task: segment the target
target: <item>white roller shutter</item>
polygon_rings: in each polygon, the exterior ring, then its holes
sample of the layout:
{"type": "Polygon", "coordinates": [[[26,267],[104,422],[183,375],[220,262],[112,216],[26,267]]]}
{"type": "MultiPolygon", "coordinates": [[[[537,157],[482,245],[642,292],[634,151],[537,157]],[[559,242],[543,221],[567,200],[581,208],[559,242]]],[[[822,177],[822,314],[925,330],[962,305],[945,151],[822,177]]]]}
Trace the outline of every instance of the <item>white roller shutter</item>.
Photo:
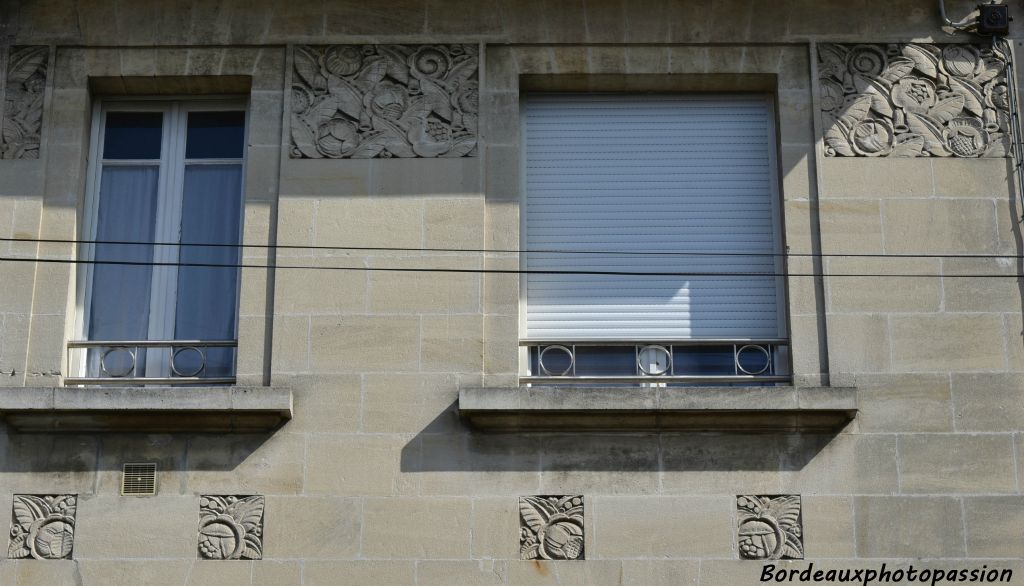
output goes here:
{"type": "MultiPolygon", "coordinates": [[[[774,273],[781,271],[778,257],[696,255],[691,253],[779,253],[772,105],[768,96],[736,95],[604,95],[542,94],[525,98],[525,224],[526,266],[527,270],[774,273]]],[[[529,274],[526,279],[526,338],[536,340],[748,339],[781,337],[779,310],[781,278],[769,276],[670,276],[648,277],[595,275],[529,274]]]]}

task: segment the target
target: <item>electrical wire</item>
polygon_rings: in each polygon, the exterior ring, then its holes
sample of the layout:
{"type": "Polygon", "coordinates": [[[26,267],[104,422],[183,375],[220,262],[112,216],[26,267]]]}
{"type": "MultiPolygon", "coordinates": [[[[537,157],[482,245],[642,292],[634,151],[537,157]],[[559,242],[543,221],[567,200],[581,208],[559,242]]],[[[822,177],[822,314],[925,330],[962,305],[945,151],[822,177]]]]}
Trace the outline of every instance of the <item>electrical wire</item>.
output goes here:
{"type": "Polygon", "coordinates": [[[999,254],[879,253],[801,253],[694,251],[613,251],[557,249],[487,249],[388,247],[267,244],[240,244],[107,240],[83,240],[40,238],[20,238],[0,237],[0,242],[48,243],[86,245],[167,246],[210,248],[221,248],[307,250],[416,252],[506,254],[564,254],[634,256],[716,256],[806,258],[899,258],[1008,259],[1024,260],[1024,255],[999,254]]]}
{"type": "Polygon", "coordinates": [[[143,262],[139,261],[89,260],[6,257],[0,257],[0,262],[18,262],[39,263],[165,267],[193,267],[200,268],[329,270],[371,272],[375,271],[421,273],[513,274],[518,275],[584,275],[607,276],[661,277],[833,277],[884,278],[1024,278],[1024,274],[1014,273],[1009,274],[987,273],[968,274],[898,273],[828,273],[824,275],[816,273],[765,272],[696,271],[675,272],[671,271],[625,271],[514,269],[466,269],[431,267],[387,267],[341,266],[274,265],[239,263],[143,262]]]}

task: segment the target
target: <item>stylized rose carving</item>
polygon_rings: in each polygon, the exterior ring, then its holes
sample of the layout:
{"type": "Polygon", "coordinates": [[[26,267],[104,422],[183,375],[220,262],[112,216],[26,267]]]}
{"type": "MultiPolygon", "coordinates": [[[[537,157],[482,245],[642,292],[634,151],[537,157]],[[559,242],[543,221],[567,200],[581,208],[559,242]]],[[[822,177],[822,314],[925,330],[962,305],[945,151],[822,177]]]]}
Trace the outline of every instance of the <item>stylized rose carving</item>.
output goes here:
{"type": "Polygon", "coordinates": [[[962,77],[966,77],[973,76],[976,70],[981,63],[981,55],[977,48],[969,45],[957,44],[959,45],[947,45],[942,50],[942,57],[941,62],[944,70],[951,75],[962,77]]]}
{"type": "Polygon", "coordinates": [[[982,122],[974,118],[961,117],[951,120],[943,132],[943,138],[948,149],[955,155],[961,157],[977,157],[984,153],[990,141],[989,134],[985,130],[982,122]]]}
{"type": "Polygon", "coordinates": [[[930,80],[918,77],[907,76],[901,79],[894,87],[892,93],[893,104],[904,109],[909,112],[924,114],[936,103],[936,91],[935,84],[930,80]]]}
{"type": "Polygon", "coordinates": [[[293,113],[298,114],[306,112],[313,102],[313,96],[310,91],[300,86],[293,86],[292,91],[291,108],[293,113]]]}
{"type": "Polygon", "coordinates": [[[337,158],[351,154],[359,145],[358,133],[355,125],[348,121],[340,118],[334,118],[319,129],[318,146],[328,156],[337,158]]]}
{"type": "Polygon", "coordinates": [[[465,114],[477,114],[479,109],[479,93],[477,81],[469,81],[460,85],[458,89],[452,94],[452,101],[453,105],[465,114]]]}
{"type": "Polygon", "coordinates": [[[201,554],[208,559],[238,559],[241,554],[245,530],[228,515],[219,515],[214,518],[209,518],[203,521],[200,528],[198,546],[201,554]]]}
{"type": "Polygon", "coordinates": [[[237,497],[233,496],[204,496],[200,502],[200,523],[198,541],[199,558],[213,560],[262,559],[262,534],[264,498],[260,496],[237,497]]]}
{"type": "Polygon", "coordinates": [[[823,112],[834,113],[838,111],[845,102],[844,91],[842,85],[835,81],[828,79],[820,79],[821,108],[823,112]]]}
{"type": "Polygon", "coordinates": [[[856,123],[850,131],[850,143],[856,153],[866,156],[882,156],[890,153],[895,142],[895,136],[892,126],[888,121],[876,119],[866,119],[856,123]]]}
{"type": "Polygon", "coordinates": [[[38,520],[30,527],[26,543],[30,547],[31,556],[36,559],[62,559],[70,557],[73,545],[74,529],[73,523],[62,514],[54,514],[44,519],[38,520]]]}
{"type": "Polygon", "coordinates": [[[985,88],[985,99],[986,105],[999,110],[1009,111],[1009,92],[1006,84],[998,83],[1000,84],[991,84],[985,88]]]}
{"type": "Polygon", "coordinates": [[[323,66],[330,73],[337,76],[347,76],[356,73],[361,67],[363,63],[363,54],[359,47],[348,45],[335,45],[329,47],[325,52],[323,58],[323,66]]]}
{"type": "Polygon", "coordinates": [[[583,559],[584,549],[583,501],[581,496],[537,496],[520,498],[521,540],[521,559],[568,560],[583,559]]]}
{"type": "Polygon", "coordinates": [[[405,111],[407,102],[407,92],[398,87],[393,84],[387,83],[381,83],[369,96],[369,103],[371,111],[376,115],[388,120],[397,121],[405,111]]]}

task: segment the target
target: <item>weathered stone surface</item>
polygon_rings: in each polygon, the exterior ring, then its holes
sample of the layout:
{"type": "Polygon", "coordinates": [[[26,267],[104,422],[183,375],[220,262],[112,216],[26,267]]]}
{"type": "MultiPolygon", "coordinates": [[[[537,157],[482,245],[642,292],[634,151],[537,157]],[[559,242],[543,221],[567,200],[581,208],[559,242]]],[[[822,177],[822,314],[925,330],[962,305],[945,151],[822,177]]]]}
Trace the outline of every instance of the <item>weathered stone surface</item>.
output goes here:
{"type": "Polygon", "coordinates": [[[196,558],[197,499],[193,496],[172,496],[162,495],[156,498],[131,498],[104,495],[78,499],[79,516],[75,528],[75,557],[86,559],[163,558],[183,558],[192,560],[196,558]]]}
{"type": "Polygon", "coordinates": [[[469,556],[470,546],[469,532],[471,508],[471,501],[464,498],[391,498],[387,499],[368,499],[364,502],[362,544],[362,552],[364,556],[376,558],[381,557],[396,559],[464,559],[469,556]],[[446,527],[445,531],[438,531],[438,527],[446,527]]]}
{"type": "Polygon", "coordinates": [[[985,373],[951,375],[955,424],[958,430],[972,432],[1013,431],[1024,431],[1024,405],[1020,400],[1021,389],[1024,388],[1024,377],[1017,374],[985,373]]]}
{"type": "Polygon", "coordinates": [[[996,557],[1019,558],[1024,550],[1024,536],[1019,529],[1024,522],[1024,497],[1016,496],[987,496],[964,498],[964,514],[967,548],[967,555],[974,557],[996,557]]]}
{"type": "Polygon", "coordinates": [[[892,316],[891,320],[893,368],[898,371],[939,372],[953,372],[983,370],[1001,370],[1006,366],[1006,360],[1003,339],[1003,322],[1000,316],[992,314],[965,314],[925,314],[892,316]]]}
{"type": "Polygon", "coordinates": [[[958,499],[946,497],[924,497],[879,496],[875,497],[854,497],[858,556],[870,558],[927,557],[961,557],[965,555],[960,503],[958,499]]]}
{"type": "Polygon", "coordinates": [[[1013,448],[1013,437],[1009,434],[985,435],[946,435],[906,435],[899,439],[900,475],[901,492],[933,494],[1010,493],[1016,491],[1016,478],[1013,448]]]}
{"type": "Polygon", "coordinates": [[[597,496],[586,499],[592,519],[593,542],[588,544],[588,550],[597,558],[644,557],[650,558],[669,557],[729,557],[734,555],[733,513],[734,497],[680,497],[630,496],[614,497],[597,496]]]}
{"type": "Polygon", "coordinates": [[[363,524],[360,501],[355,498],[307,496],[298,497],[278,496],[267,496],[266,509],[271,517],[267,524],[264,539],[264,556],[269,559],[290,559],[307,560],[330,559],[351,559],[357,556],[360,549],[360,535],[363,524]]]}
{"type": "Polygon", "coordinates": [[[825,558],[851,558],[856,556],[855,530],[853,512],[853,498],[848,496],[824,496],[802,495],[801,499],[804,534],[812,537],[804,541],[806,559],[825,558]]]}
{"type": "Polygon", "coordinates": [[[950,377],[944,374],[896,374],[892,375],[857,375],[859,403],[858,424],[861,430],[867,432],[934,432],[951,431],[953,427],[951,403],[950,377]]]}
{"type": "Polygon", "coordinates": [[[302,577],[305,584],[320,586],[332,586],[338,583],[339,577],[343,576],[354,583],[359,584],[410,584],[415,583],[416,565],[414,561],[385,561],[381,560],[369,561],[308,561],[303,563],[302,577]]]}

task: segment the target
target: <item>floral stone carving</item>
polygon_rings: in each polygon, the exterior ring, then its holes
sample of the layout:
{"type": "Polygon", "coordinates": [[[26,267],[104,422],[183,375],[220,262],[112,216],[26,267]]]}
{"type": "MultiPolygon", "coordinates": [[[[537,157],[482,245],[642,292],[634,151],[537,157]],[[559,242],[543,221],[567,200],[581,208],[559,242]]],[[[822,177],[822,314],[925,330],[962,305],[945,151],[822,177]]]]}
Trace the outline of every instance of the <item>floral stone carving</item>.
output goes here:
{"type": "Polygon", "coordinates": [[[446,45],[359,45],[295,46],[291,100],[290,157],[295,158],[373,158],[460,157],[477,155],[478,99],[478,46],[465,44],[446,45]]]}
{"type": "Polygon", "coordinates": [[[0,159],[38,159],[42,125],[44,90],[45,90],[49,51],[47,46],[25,46],[12,49],[7,65],[6,86],[6,93],[3,106],[2,135],[0,139],[0,159]]]}
{"type": "Polygon", "coordinates": [[[75,495],[15,495],[14,500],[8,557],[13,559],[30,558],[45,560],[71,559],[72,556],[77,500],[75,495]]]}
{"type": "Polygon", "coordinates": [[[769,559],[803,559],[804,555],[803,550],[801,500],[800,495],[764,496],[737,496],[738,518],[738,543],[740,557],[744,559],[762,560],[769,559]]]}
{"type": "Polygon", "coordinates": [[[584,512],[582,495],[569,495],[567,496],[531,496],[519,497],[521,560],[584,560],[584,512]]]}
{"type": "Polygon", "coordinates": [[[930,44],[821,44],[818,49],[820,94],[826,156],[963,157],[1006,157],[1009,145],[1009,98],[1005,70],[1008,64],[1005,56],[989,47],[967,44],[934,45],[930,44]]]}
{"type": "Polygon", "coordinates": [[[203,495],[200,502],[200,522],[198,544],[198,555],[200,559],[223,560],[262,560],[262,543],[265,500],[263,496],[219,496],[203,495]]]}

